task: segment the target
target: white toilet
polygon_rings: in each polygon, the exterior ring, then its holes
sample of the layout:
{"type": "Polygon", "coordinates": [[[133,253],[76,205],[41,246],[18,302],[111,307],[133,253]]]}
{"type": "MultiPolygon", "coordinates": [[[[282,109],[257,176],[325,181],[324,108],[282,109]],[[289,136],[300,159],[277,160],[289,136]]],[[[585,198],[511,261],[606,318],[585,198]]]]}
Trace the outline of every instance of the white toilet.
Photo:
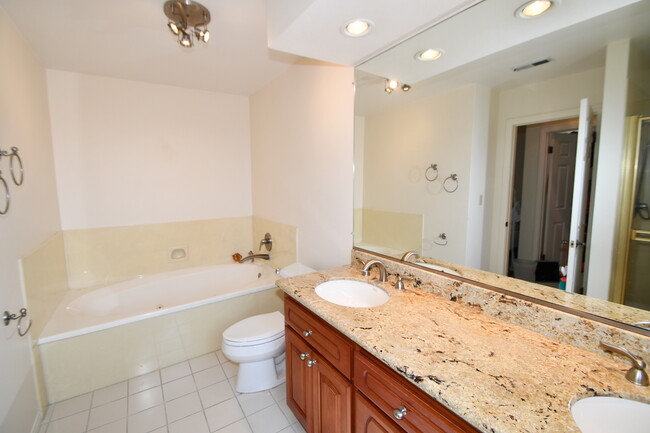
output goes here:
{"type": "Polygon", "coordinates": [[[251,393],[269,389],[286,382],[286,373],[284,361],[285,357],[285,345],[284,316],[279,312],[273,312],[254,316],[244,319],[232,325],[223,332],[222,352],[231,361],[239,364],[239,368],[236,386],[236,391],[242,393],[251,393]]]}

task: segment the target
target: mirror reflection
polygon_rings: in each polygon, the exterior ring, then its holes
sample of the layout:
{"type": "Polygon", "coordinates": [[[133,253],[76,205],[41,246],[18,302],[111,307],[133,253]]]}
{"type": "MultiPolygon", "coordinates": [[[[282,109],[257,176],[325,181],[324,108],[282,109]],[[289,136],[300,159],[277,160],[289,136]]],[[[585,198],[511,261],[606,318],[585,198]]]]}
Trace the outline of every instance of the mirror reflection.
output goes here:
{"type": "Polygon", "coordinates": [[[650,243],[650,120],[650,2],[627,0],[600,2],[581,0],[563,2],[543,16],[524,20],[513,14],[520,2],[487,0],[406,41],[356,68],[355,133],[355,246],[400,259],[408,251],[416,252],[409,260],[428,267],[530,295],[628,323],[650,322],[650,243]],[[439,58],[424,62],[418,55],[435,49],[439,58]]]}

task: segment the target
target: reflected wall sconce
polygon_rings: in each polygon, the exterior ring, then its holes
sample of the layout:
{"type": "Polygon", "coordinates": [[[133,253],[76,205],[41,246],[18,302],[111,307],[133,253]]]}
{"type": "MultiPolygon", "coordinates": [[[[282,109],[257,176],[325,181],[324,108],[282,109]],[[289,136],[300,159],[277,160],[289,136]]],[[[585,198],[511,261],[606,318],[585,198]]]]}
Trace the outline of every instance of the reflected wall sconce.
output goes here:
{"type": "Polygon", "coordinates": [[[210,38],[210,34],[207,27],[211,20],[211,16],[209,10],[204,6],[197,2],[189,0],[169,0],[164,5],[164,12],[169,20],[167,25],[170,30],[178,39],[179,44],[185,48],[191,48],[194,44],[194,40],[200,41],[204,43],[208,42],[210,38]]]}

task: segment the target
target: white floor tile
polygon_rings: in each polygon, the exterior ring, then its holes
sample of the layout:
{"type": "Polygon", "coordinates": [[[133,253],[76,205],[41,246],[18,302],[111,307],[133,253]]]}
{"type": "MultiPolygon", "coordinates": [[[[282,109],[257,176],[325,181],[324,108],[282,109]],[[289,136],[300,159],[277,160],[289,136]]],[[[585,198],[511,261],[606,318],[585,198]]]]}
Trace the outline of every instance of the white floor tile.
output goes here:
{"type": "Polygon", "coordinates": [[[299,422],[296,422],[291,425],[295,433],[307,433],[305,429],[303,427],[299,422]]]}
{"type": "Polygon", "coordinates": [[[162,427],[151,432],[149,433],[168,433],[168,429],[166,425],[165,427],[162,427]]]}
{"type": "Polygon", "coordinates": [[[206,387],[215,383],[220,382],[226,379],[226,376],[221,366],[217,364],[216,366],[205,369],[194,374],[196,384],[199,389],[206,387]]]}
{"type": "Polygon", "coordinates": [[[236,376],[238,371],[238,364],[231,362],[232,361],[228,361],[224,363],[223,362],[222,367],[225,373],[228,378],[231,378],[236,376]]]}
{"type": "Polygon", "coordinates": [[[92,403],[92,407],[96,407],[113,401],[118,400],[127,396],[127,381],[116,384],[97,390],[93,392],[92,403]]]}
{"type": "Polygon", "coordinates": [[[180,379],[170,382],[163,384],[163,394],[165,401],[169,401],[179,397],[190,393],[196,391],[196,387],[192,376],[187,376],[180,379]]]}
{"type": "Polygon", "coordinates": [[[39,433],[46,433],[46,432],[48,425],[47,423],[43,422],[40,426],[38,432],[39,433]]]}
{"type": "Polygon", "coordinates": [[[248,418],[249,423],[254,433],[276,433],[290,425],[288,421],[277,404],[275,404],[251,415],[248,418]]]}
{"type": "Polygon", "coordinates": [[[169,423],[169,433],[209,433],[209,431],[206,420],[205,416],[202,411],[195,414],[177,421],[169,423]]]}
{"type": "Polygon", "coordinates": [[[103,426],[92,430],[88,430],[88,433],[127,433],[127,420],[128,419],[124,418],[119,420],[103,426]]]}
{"type": "Polygon", "coordinates": [[[190,365],[191,369],[194,373],[204,370],[208,368],[220,365],[219,361],[215,353],[212,352],[205,355],[189,360],[190,365]]]}
{"type": "Polygon", "coordinates": [[[272,405],[276,403],[269,391],[261,391],[263,392],[241,394],[237,396],[239,402],[245,415],[248,416],[272,405]]]}
{"type": "Polygon", "coordinates": [[[49,405],[47,408],[47,409],[43,418],[43,422],[46,423],[50,421],[52,416],[52,413],[54,409],[54,405],[49,405]]]}
{"type": "Polygon", "coordinates": [[[228,360],[223,353],[222,350],[219,350],[215,352],[215,353],[220,363],[222,364],[228,361],[228,360]]]}
{"type": "Polygon", "coordinates": [[[65,417],[80,412],[91,409],[90,408],[92,393],[87,393],[61,402],[55,403],[52,413],[51,421],[65,417]]]}
{"type": "Polygon", "coordinates": [[[199,397],[198,392],[195,392],[165,403],[168,423],[181,419],[203,410],[199,397]]]}
{"type": "Polygon", "coordinates": [[[292,427],[290,426],[288,427],[287,427],[280,431],[279,433],[295,433],[292,427]]]}
{"type": "Polygon", "coordinates": [[[156,387],[128,396],[128,414],[131,415],[161,404],[164,402],[161,385],[156,387]]]}
{"type": "Polygon", "coordinates": [[[243,419],[220,429],[216,433],[253,433],[246,419],[243,419]]]}
{"type": "Polygon", "coordinates": [[[189,362],[185,361],[162,369],[160,371],[162,383],[166,383],[187,376],[191,374],[189,362]]]}
{"type": "Polygon", "coordinates": [[[46,431],[48,433],[84,433],[86,429],[89,411],[86,411],[55,420],[50,422],[46,431]]]}
{"type": "Polygon", "coordinates": [[[277,403],[280,408],[285,416],[288,420],[292,424],[299,421],[297,419],[291,410],[286,403],[286,399],[282,400],[277,403]]]}
{"type": "Polygon", "coordinates": [[[236,398],[232,398],[209,408],[204,411],[210,428],[210,431],[213,432],[244,418],[244,415],[236,398]]]}
{"type": "Polygon", "coordinates": [[[128,383],[129,394],[133,394],[161,385],[160,373],[158,369],[156,371],[143,375],[130,379],[128,383]]]}
{"type": "Polygon", "coordinates": [[[210,407],[229,399],[235,396],[229,383],[225,380],[205,388],[199,390],[199,394],[203,407],[206,408],[210,407]]]}
{"type": "Polygon", "coordinates": [[[148,433],[155,429],[166,426],[165,412],[163,406],[157,406],[138,413],[129,417],[127,428],[129,433],[148,433]]]}
{"type": "Polygon", "coordinates": [[[127,416],[127,398],[123,398],[91,409],[88,425],[88,429],[93,429],[118,420],[127,416]]]}
{"type": "Polygon", "coordinates": [[[284,383],[270,390],[271,394],[275,400],[275,401],[279,402],[283,400],[286,400],[286,383],[284,383]]]}

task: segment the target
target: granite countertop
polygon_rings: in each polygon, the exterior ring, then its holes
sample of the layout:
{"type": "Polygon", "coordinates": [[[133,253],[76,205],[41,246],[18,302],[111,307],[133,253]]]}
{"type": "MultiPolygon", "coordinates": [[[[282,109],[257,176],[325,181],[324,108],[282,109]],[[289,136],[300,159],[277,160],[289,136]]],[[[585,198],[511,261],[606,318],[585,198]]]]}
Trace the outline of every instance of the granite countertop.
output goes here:
{"type": "Polygon", "coordinates": [[[619,396],[650,403],[650,388],[630,384],[623,376],[629,367],[628,362],[614,360],[553,339],[486,314],[471,306],[461,305],[412,286],[406,281],[406,290],[396,291],[394,277],[386,283],[379,283],[374,275],[368,279],[362,276],[358,267],[346,266],[277,281],[278,287],[428,394],[482,431],[488,433],[553,432],[580,432],[573,420],[569,408],[571,402],[584,397],[596,395],[619,396]],[[315,295],[314,287],[322,282],[335,279],[353,279],[371,282],[386,291],[391,299],[382,306],[371,308],[347,308],[330,303],[315,295]]]}

